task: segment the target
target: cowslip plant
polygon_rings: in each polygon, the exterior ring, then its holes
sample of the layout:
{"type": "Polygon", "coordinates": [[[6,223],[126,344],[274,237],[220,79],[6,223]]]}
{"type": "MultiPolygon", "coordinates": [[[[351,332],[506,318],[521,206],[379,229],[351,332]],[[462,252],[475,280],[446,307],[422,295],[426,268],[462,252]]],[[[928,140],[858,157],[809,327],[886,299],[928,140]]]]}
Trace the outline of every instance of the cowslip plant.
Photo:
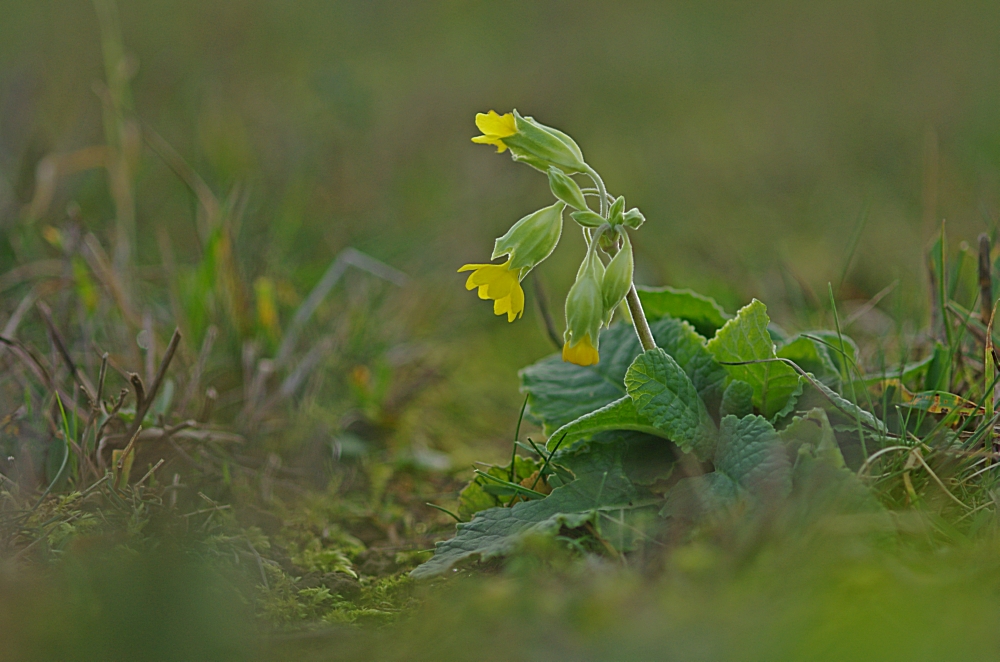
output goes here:
{"type": "Polygon", "coordinates": [[[511,323],[524,313],[524,294],[520,284],[530,271],[553,253],[562,235],[564,210],[571,207],[570,217],[581,227],[587,249],[565,303],[566,327],[562,357],[564,361],[582,366],[596,365],[600,359],[599,346],[601,329],[609,327],[616,309],[625,300],[643,350],[657,347],[633,282],[633,255],[628,231],[638,229],[645,219],[638,209],[625,210],[624,198],[610,196],[600,175],[587,164],[577,143],[567,134],[521,115],[515,110],[502,116],[494,111],[476,116],[476,124],[482,135],[472,138],[473,142],[496,146],[498,154],[509,150],[514,161],[524,163],[546,174],[555,203],[523,217],[496,241],[491,260],[507,257],[503,263],[465,264],[458,272],[472,271],[466,282],[467,290],[477,289],[480,298],[494,301],[494,314],[505,315],[511,323]],[[574,178],[575,174],[589,177],[594,187],[581,188],[574,178]],[[596,209],[591,208],[588,197],[597,199],[596,209]]]}
{"type": "MultiPolygon", "coordinates": [[[[434,557],[413,571],[414,578],[438,576],[469,560],[502,557],[530,547],[533,538],[547,537],[579,552],[605,554],[625,561],[627,552],[683,534],[685,524],[727,513],[766,520],[778,513],[805,526],[828,517],[858,516],[891,527],[883,502],[923,503],[925,493],[944,492],[965,518],[991,505],[992,495],[974,508],[951,492],[967,486],[941,481],[931,464],[958,461],[974,468],[995,458],[976,459],[976,448],[990,448],[997,408],[982,406],[999,381],[989,366],[993,356],[992,271],[994,258],[986,241],[980,260],[981,316],[946,293],[974,291],[974,283],[947,288],[947,275],[964,273],[946,269],[943,234],[932,250],[943,330],[924,359],[866,373],[858,346],[844,334],[831,288],[832,330],[814,330],[789,336],[772,323],[764,303],[754,300],[731,315],[711,299],[685,289],[637,287],[634,282],[630,233],[644,222],[642,214],[606,192],[604,184],[570,136],[513,112],[479,114],[477,143],[490,144],[547,175],[555,203],[523,218],[497,241],[492,258],[503,263],[466,265],[473,272],[466,284],[512,321],[524,312],[523,278],[554,251],[562,234],[564,211],[580,226],[588,245],[566,300],[566,328],[562,353],[547,357],[520,371],[525,418],[540,426],[546,442],[522,444],[516,431],[511,464],[480,471],[460,496],[456,537],[437,544],[434,557]],[[976,401],[947,391],[958,378],[979,387],[967,391],[976,401]],[[611,324],[621,301],[627,302],[632,324],[611,324]],[[977,355],[987,358],[983,371],[955,357],[977,355]],[[589,177],[595,186],[582,189],[574,177],[589,177]],[[538,459],[517,456],[519,449],[538,459]]],[[[990,465],[968,476],[980,477],[990,465]]]]}

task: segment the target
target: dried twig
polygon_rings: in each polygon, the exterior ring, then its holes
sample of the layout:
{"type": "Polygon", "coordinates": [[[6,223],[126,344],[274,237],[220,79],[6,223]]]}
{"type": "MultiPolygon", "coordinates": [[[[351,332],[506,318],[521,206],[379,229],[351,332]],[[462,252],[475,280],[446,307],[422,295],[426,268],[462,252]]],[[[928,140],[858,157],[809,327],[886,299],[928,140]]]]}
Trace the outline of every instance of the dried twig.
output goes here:
{"type": "Polygon", "coordinates": [[[42,301],[38,301],[36,307],[48,331],[53,344],[74,378],[81,387],[92,406],[96,399],[96,390],[88,378],[78,368],[69,353],[52,319],[51,309],[42,301]]]}
{"type": "Polygon", "coordinates": [[[165,459],[161,458],[142,478],[133,485],[133,489],[138,487],[142,485],[157,469],[165,463],[165,459]]]}
{"type": "Polygon", "coordinates": [[[128,434],[130,438],[137,434],[136,430],[140,427],[142,422],[164,379],[167,370],[177,349],[181,336],[179,329],[175,329],[153,381],[141,402],[137,402],[136,415],[128,434]]]}

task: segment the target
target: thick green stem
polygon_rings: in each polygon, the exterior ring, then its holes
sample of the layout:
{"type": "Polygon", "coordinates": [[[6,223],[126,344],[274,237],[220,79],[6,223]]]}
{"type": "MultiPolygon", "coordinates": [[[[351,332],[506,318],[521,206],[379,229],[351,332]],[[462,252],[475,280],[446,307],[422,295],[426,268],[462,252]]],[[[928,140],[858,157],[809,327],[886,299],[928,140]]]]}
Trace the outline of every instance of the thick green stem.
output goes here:
{"type": "Polygon", "coordinates": [[[634,282],[626,297],[626,301],[630,312],[637,335],[644,350],[648,351],[657,347],[644,312],[634,284],[634,282]]]}

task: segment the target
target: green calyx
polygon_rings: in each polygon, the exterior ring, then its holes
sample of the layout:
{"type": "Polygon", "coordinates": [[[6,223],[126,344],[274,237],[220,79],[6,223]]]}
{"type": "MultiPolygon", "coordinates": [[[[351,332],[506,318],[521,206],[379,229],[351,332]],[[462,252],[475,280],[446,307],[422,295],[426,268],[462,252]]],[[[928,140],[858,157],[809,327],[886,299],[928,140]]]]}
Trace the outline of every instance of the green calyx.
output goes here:
{"type": "Polygon", "coordinates": [[[568,293],[565,306],[566,318],[566,341],[573,345],[588,334],[596,350],[600,329],[604,321],[604,309],[602,287],[605,269],[596,252],[596,243],[592,243],[579,269],[576,280],[568,293]]]}
{"type": "Polygon", "coordinates": [[[599,214],[590,210],[584,210],[580,211],[577,211],[570,214],[574,221],[586,228],[597,228],[606,223],[605,219],[599,214]]]}
{"type": "Polygon", "coordinates": [[[561,236],[563,222],[562,215],[566,203],[560,201],[548,207],[543,208],[524,217],[512,226],[506,234],[496,240],[494,251],[491,259],[495,259],[503,255],[509,255],[511,260],[510,269],[521,269],[520,277],[522,277],[544,260],[555,250],[561,236]]]}
{"type": "Polygon", "coordinates": [[[605,269],[602,281],[602,293],[605,319],[608,324],[617,307],[625,297],[632,286],[633,280],[633,253],[627,232],[621,232],[622,240],[622,245],[605,269]]]}
{"type": "Polygon", "coordinates": [[[619,196],[611,205],[608,215],[608,222],[613,227],[620,225],[623,221],[623,213],[625,202],[623,196],[619,196]]]}
{"type": "Polygon", "coordinates": [[[515,109],[513,112],[518,133],[503,138],[504,143],[510,150],[515,160],[522,161],[546,173],[549,167],[556,166],[568,175],[586,171],[586,167],[581,150],[574,140],[559,130],[540,124],[530,117],[522,117],[515,109]]]}
{"type": "Polygon", "coordinates": [[[552,165],[547,171],[550,189],[555,197],[577,210],[588,210],[584,196],[580,188],[575,181],[558,168],[552,165]]]}

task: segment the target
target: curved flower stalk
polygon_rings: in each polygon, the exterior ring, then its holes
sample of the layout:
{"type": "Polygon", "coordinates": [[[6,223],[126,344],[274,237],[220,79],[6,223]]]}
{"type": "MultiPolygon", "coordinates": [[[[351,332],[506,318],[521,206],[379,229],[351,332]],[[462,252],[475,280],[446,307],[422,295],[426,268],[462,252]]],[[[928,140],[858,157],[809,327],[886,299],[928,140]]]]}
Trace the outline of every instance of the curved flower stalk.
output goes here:
{"type": "Polygon", "coordinates": [[[625,300],[643,349],[653,349],[655,345],[633,283],[633,255],[628,231],[638,229],[646,219],[637,208],[625,210],[625,198],[609,196],[600,175],[586,163],[578,144],[567,134],[513,111],[502,115],[492,111],[476,115],[476,125],[482,135],[471,138],[473,142],[495,146],[499,154],[509,150],[513,159],[546,173],[556,202],[522,218],[495,242],[492,259],[508,257],[502,264],[465,264],[459,271],[473,271],[466,283],[467,290],[478,289],[479,298],[493,300],[495,315],[506,314],[510,323],[524,314],[524,293],[520,283],[532,269],[550,256],[557,246],[562,233],[563,211],[569,205],[572,219],[581,226],[588,248],[566,300],[566,327],[562,356],[565,361],[585,366],[599,363],[599,330],[610,325],[616,309],[625,300]],[[584,175],[592,180],[594,188],[581,189],[572,175],[584,175]],[[588,196],[598,198],[597,211],[589,206],[588,196]]]}

